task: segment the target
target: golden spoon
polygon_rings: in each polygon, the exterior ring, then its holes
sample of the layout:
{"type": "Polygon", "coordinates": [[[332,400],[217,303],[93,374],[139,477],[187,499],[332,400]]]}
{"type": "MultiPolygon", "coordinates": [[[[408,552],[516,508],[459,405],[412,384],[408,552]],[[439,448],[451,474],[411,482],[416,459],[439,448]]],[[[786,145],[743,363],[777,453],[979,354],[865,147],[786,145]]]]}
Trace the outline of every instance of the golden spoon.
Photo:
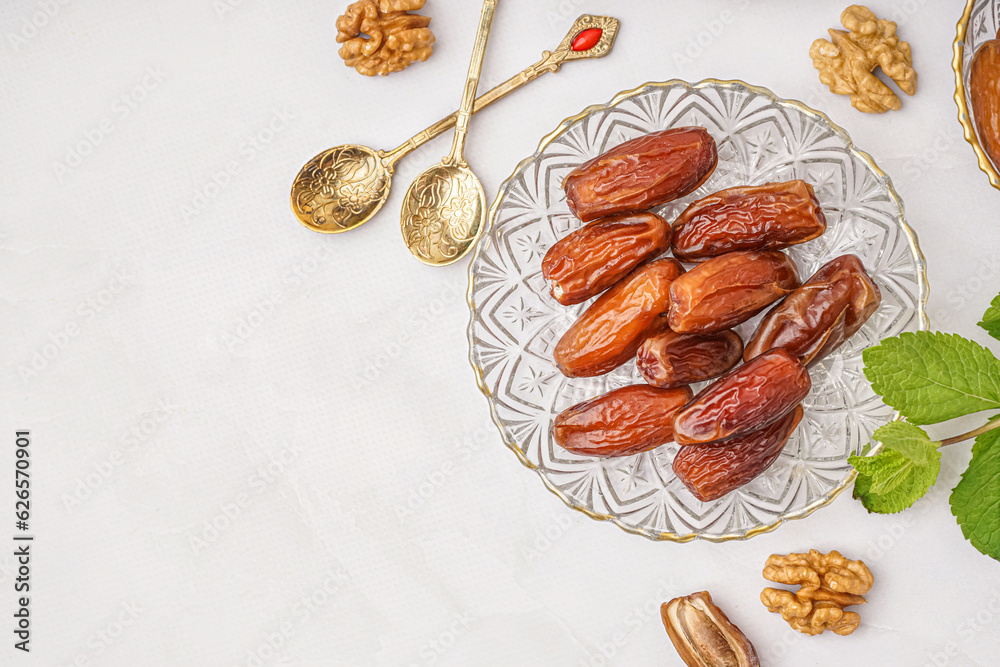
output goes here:
{"type": "Polygon", "coordinates": [[[404,240],[411,253],[425,264],[436,266],[451,264],[465,255],[478,239],[485,221],[486,205],[484,188],[464,158],[464,149],[492,22],[498,0],[484,0],[480,24],[461,104],[451,151],[440,162],[421,173],[410,186],[404,198],[401,214],[401,229],[404,240]]]}
{"type": "MultiPolygon", "coordinates": [[[[387,152],[358,145],[343,145],[332,148],[316,156],[301,169],[292,186],[291,205],[298,220],[309,229],[323,233],[338,233],[351,230],[370,220],[387,200],[395,164],[411,152],[455,126],[459,114],[455,113],[421,132],[394,150],[387,152]]],[[[612,17],[585,15],[577,19],[569,33],[553,52],[544,51],[542,60],[475,100],[474,114],[548,71],[557,72],[565,61],[604,57],[611,51],[619,28],[619,21],[612,17]]]]}

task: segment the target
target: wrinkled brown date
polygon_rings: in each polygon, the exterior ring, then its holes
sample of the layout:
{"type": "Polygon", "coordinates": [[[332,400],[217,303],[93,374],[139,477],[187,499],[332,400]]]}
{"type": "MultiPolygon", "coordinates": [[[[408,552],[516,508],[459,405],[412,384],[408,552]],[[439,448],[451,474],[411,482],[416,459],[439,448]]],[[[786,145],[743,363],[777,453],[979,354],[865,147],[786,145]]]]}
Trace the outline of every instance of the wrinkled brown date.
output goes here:
{"type": "Polygon", "coordinates": [[[669,331],[643,341],[637,353],[637,366],[644,379],[651,385],[659,387],[671,387],[690,384],[714,378],[732,369],[742,358],[743,342],[735,332],[727,331],[716,334],[680,334],[669,331]]]}
{"type": "Polygon", "coordinates": [[[750,318],[775,301],[783,297],[800,285],[795,263],[781,251],[738,251],[707,260],[677,279],[671,287],[670,329],[680,333],[711,333],[728,329],[750,318]]]}
{"type": "Polygon", "coordinates": [[[568,235],[551,247],[542,261],[542,275],[549,282],[552,296],[563,305],[571,305],[583,302],[609,288],[643,262],[665,252],[670,246],[672,232],[670,224],[652,212],[620,215],[594,221],[568,235]]]}
{"type": "Polygon", "coordinates": [[[718,159],[715,141],[706,129],[699,127],[680,127],[650,134],[629,141],[574,169],[563,182],[569,208],[584,222],[619,213],[644,211],[658,205],[686,195],[698,188],[714,171],[718,159]]]}
{"type": "Polygon", "coordinates": [[[673,255],[682,261],[697,261],[739,250],[776,250],[817,238],[826,231],[826,219],[811,185],[801,180],[770,184],[736,187],[717,192],[690,205],[674,222],[673,255]]]}
{"type": "Polygon", "coordinates": [[[574,406],[561,413],[554,421],[553,436],[556,443],[569,451],[580,454],[604,457],[626,456],[657,447],[673,440],[673,418],[675,413],[693,397],[689,387],[663,389],[642,385],[633,385],[620,388],[602,396],[574,406]]]}
{"type": "Polygon", "coordinates": [[[607,373],[632,358],[644,339],[667,330],[667,314],[670,304],[670,284],[685,271],[680,263],[672,259],[663,259],[641,266],[598,298],[569,329],[556,345],[553,356],[557,366],[563,374],[569,377],[590,377],[607,373]]]}
{"type": "Polygon", "coordinates": [[[778,457],[803,416],[803,409],[799,405],[784,417],[764,428],[733,439],[721,447],[685,446],[680,448],[673,462],[673,469],[678,478],[692,493],[695,497],[704,502],[713,501],[748,483],[769,468],[778,457]]]}
{"type": "Polygon", "coordinates": [[[854,255],[844,255],[833,260],[822,267],[804,284],[786,297],[784,301],[765,316],[744,352],[744,358],[749,360],[767,350],[778,347],[783,348],[797,356],[802,364],[808,365],[824,358],[857,332],[878,308],[881,302],[881,291],[867,273],[860,259],[854,255]]]}
{"type": "Polygon", "coordinates": [[[726,445],[722,441],[764,428],[784,416],[805,398],[811,387],[811,380],[808,372],[792,353],[779,348],[766,352],[720,378],[701,392],[675,417],[674,430],[677,443],[683,445],[726,445]]]}

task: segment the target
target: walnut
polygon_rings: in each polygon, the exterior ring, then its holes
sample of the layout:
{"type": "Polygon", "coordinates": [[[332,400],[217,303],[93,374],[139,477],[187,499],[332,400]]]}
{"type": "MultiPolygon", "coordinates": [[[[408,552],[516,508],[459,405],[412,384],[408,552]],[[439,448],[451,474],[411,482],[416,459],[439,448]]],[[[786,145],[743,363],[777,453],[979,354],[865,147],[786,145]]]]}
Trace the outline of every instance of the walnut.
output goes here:
{"type": "Polygon", "coordinates": [[[348,66],[356,68],[358,72],[367,76],[384,75],[404,69],[416,61],[425,61],[432,54],[435,37],[428,27],[431,18],[407,12],[422,9],[427,0],[360,0],[350,5],[343,16],[339,17],[336,24],[338,30],[337,43],[345,43],[338,53],[348,66]]]}
{"type": "Polygon", "coordinates": [[[841,21],[851,32],[829,29],[833,43],[822,38],[814,41],[809,51],[814,65],[820,71],[820,79],[833,93],[850,95],[852,106],[865,113],[882,113],[891,109],[898,110],[901,106],[900,98],[872,72],[878,65],[908,96],[916,93],[917,75],[913,68],[910,45],[896,36],[897,23],[877,18],[866,6],[852,5],[842,12],[841,21]]]}
{"type": "Polygon", "coordinates": [[[861,619],[857,613],[843,611],[846,606],[865,604],[864,594],[870,590],[874,581],[872,573],[864,562],[848,560],[835,550],[825,555],[812,549],[808,554],[771,555],[768,559],[762,575],[767,579],[777,583],[802,586],[795,594],[787,590],[770,588],[763,589],[761,600],[770,612],[780,613],[793,629],[808,635],[822,634],[827,629],[839,635],[849,635],[857,629],[861,619]]]}

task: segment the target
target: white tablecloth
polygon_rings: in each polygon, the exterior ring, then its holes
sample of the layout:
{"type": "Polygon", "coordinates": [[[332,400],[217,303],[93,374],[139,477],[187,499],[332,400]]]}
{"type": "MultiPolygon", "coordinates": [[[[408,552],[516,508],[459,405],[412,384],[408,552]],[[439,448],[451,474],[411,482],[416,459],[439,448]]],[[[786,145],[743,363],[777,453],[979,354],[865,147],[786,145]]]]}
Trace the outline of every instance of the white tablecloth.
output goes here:
{"type": "MultiPolygon", "coordinates": [[[[847,494],[816,514],[744,543],[653,543],[566,508],[502,446],[467,360],[467,260],[444,270],[424,267],[402,245],[396,216],[408,181],[448,151],[443,138],[408,157],[395,174],[396,190],[380,216],[352,234],[325,237],[300,227],[288,208],[288,186],[302,162],[328,146],[349,141],[389,149],[457,107],[480,8],[475,0],[427,2],[437,41],[432,59],[385,79],[364,79],[338,59],[334,22],[346,2],[10,0],[0,7],[0,250],[0,322],[2,329],[0,496],[8,518],[0,542],[13,536],[14,431],[30,429],[32,443],[31,654],[14,651],[14,542],[0,549],[0,663],[50,665],[629,666],[680,665],[657,616],[660,601],[706,588],[755,643],[766,665],[994,665],[1000,663],[1000,566],[966,543],[946,501],[969,457],[968,444],[947,449],[938,486],[909,513],[872,517],[847,494]],[[850,637],[798,635],[758,601],[768,554],[834,548],[869,563],[877,578],[859,631],[850,637]]],[[[558,43],[578,13],[610,13],[623,20],[619,41],[609,58],[566,65],[473,119],[467,155],[491,197],[509,174],[563,118],[647,81],[736,77],[821,108],[891,175],[928,257],[934,326],[990,343],[974,324],[1000,287],[999,193],[990,187],[958,125],[950,57],[962,1],[888,0],[872,5],[912,44],[920,91],[898,113],[863,115],[822,87],[808,55],[809,44],[837,24],[844,1],[502,0],[488,50],[482,90],[508,78],[558,43]]]]}

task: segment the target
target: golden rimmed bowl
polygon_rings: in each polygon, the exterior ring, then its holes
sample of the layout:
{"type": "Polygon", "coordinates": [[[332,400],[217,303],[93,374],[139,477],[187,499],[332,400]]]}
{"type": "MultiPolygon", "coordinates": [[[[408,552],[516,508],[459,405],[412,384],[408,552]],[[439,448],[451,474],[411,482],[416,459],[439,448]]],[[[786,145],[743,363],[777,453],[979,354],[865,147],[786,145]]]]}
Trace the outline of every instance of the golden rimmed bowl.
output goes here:
{"type": "Polygon", "coordinates": [[[957,26],[957,34],[954,44],[953,68],[956,79],[956,87],[955,100],[959,109],[959,119],[964,129],[965,138],[972,146],[978,158],[980,169],[986,173],[993,187],[1000,189],[1000,172],[987,155],[979,139],[974,123],[969,82],[972,60],[976,52],[983,43],[996,38],[1000,25],[1000,0],[968,0],[964,12],[957,26]]]}
{"type": "MultiPolygon", "coordinates": [[[[490,214],[490,223],[470,265],[470,360],[504,442],[563,502],[595,519],[611,521],[627,531],[656,540],[688,541],[697,538],[716,541],[748,538],[773,529],[788,519],[804,517],[830,502],[851,484],[856,474],[846,459],[869,443],[874,430],[896,416],[872,391],[863,374],[862,350],[885,337],[929,327],[924,308],[928,291],[924,260],[913,231],[905,221],[903,205],[888,176],[824,114],[745,82],[708,80],[695,84],[674,80],[621,93],[608,104],[591,107],[559,124],[501,187],[490,214]],[[671,472],[675,444],[627,457],[603,459],[572,454],[554,444],[551,426],[557,414],[571,405],[625,385],[643,382],[633,362],[598,378],[564,378],[551,358],[556,342],[589,303],[566,308],[551,299],[541,272],[542,257],[552,244],[582,224],[570,212],[560,183],[573,168],[621,143],[651,132],[685,125],[704,125],[716,139],[720,158],[716,171],[697,192],[655,210],[671,221],[693,200],[727,187],[801,178],[814,185],[829,222],[825,236],[789,250],[805,277],[836,256],[851,252],[860,256],[883,292],[883,305],[862,330],[833,355],[812,367],[813,389],[805,402],[805,418],[774,465],[751,483],[712,503],[698,502],[671,472]]],[[[760,316],[738,329],[746,340],[760,316]]]]}

